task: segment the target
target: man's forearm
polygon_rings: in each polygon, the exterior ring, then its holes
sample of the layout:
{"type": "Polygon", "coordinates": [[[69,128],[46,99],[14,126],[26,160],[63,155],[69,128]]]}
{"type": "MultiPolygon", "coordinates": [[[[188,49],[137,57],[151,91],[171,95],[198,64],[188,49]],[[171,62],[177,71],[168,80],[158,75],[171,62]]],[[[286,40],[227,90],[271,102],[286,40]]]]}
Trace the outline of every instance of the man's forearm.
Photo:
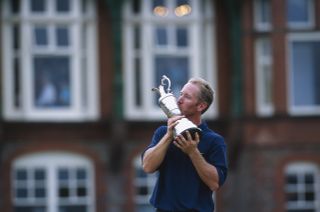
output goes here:
{"type": "Polygon", "coordinates": [[[219,176],[217,170],[214,166],[210,164],[205,160],[197,148],[195,151],[189,154],[189,156],[197,172],[202,180],[212,191],[216,191],[219,187],[219,176]]]}
{"type": "Polygon", "coordinates": [[[143,158],[142,162],[143,170],[148,173],[152,173],[156,171],[162,162],[165,156],[167,150],[171,141],[171,137],[170,136],[166,134],[159,142],[157,145],[147,150],[144,155],[143,158]]]}

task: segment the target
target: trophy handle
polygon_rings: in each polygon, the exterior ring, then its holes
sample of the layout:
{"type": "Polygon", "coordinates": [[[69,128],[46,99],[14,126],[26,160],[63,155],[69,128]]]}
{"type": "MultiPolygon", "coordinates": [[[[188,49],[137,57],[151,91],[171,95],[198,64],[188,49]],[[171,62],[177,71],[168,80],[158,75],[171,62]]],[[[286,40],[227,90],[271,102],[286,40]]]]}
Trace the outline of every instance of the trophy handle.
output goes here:
{"type": "Polygon", "coordinates": [[[167,85],[167,93],[170,93],[171,91],[171,80],[165,75],[163,75],[161,81],[161,85],[164,85],[162,86],[166,85],[166,80],[168,84],[167,85]]]}

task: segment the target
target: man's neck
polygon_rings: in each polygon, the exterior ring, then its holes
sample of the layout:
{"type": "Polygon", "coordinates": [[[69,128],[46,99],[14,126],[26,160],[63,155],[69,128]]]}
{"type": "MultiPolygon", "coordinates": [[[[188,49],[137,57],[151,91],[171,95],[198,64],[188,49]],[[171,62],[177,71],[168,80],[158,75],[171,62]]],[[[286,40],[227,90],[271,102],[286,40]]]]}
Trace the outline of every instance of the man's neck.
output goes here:
{"type": "Polygon", "coordinates": [[[199,126],[201,123],[201,116],[193,116],[191,117],[185,117],[187,118],[197,126],[199,126]]]}

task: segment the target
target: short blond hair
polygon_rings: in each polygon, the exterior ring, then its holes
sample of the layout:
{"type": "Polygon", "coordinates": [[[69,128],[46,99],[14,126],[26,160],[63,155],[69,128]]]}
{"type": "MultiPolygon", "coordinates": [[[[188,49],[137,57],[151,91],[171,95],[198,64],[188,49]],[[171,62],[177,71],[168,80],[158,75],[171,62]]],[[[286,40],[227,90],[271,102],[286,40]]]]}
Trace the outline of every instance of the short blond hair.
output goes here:
{"type": "Polygon", "coordinates": [[[198,96],[199,100],[199,101],[204,102],[207,104],[207,107],[201,112],[202,114],[207,111],[210,106],[214,100],[214,91],[211,87],[207,81],[201,78],[192,78],[187,82],[193,84],[197,86],[198,86],[199,90],[200,91],[198,96]]]}

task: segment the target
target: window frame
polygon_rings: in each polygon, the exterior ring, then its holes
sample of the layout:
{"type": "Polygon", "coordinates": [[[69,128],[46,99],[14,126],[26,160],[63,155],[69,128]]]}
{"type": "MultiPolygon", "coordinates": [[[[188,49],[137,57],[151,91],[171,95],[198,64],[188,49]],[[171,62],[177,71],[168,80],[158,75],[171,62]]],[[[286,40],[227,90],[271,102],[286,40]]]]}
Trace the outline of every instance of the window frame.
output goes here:
{"type": "MultiPolygon", "coordinates": [[[[2,34],[3,52],[2,56],[3,80],[2,94],[4,103],[3,112],[4,118],[9,121],[14,120],[39,121],[71,121],[94,120],[98,119],[98,97],[97,62],[97,45],[96,41],[95,10],[95,1],[87,2],[86,14],[81,14],[82,9],[80,5],[81,1],[70,0],[70,13],[54,13],[54,6],[55,1],[45,1],[46,12],[32,13],[28,10],[30,1],[20,1],[20,11],[16,14],[10,14],[10,5],[8,0],[1,1],[2,7],[2,34]],[[69,59],[69,69],[71,90],[71,103],[69,107],[55,108],[37,108],[34,104],[34,76],[33,59],[39,55],[53,57],[66,54],[69,59]],[[57,50],[50,42],[46,49],[41,46],[34,46],[32,36],[33,26],[46,25],[50,31],[55,26],[59,26],[64,25],[69,27],[69,48],[61,47],[57,50]],[[16,94],[14,91],[14,67],[12,62],[15,57],[19,60],[18,64],[20,93],[19,92],[20,107],[16,108],[14,103],[16,94]],[[21,47],[18,50],[13,48],[12,27],[17,23],[20,31],[18,38],[21,47]],[[81,34],[86,41],[86,47],[82,46],[81,34]],[[87,86],[84,90],[82,86],[84,82],[87,86]]],[[[55,31],[52,33],[48,32],[48,36],[49,41],[54,39],[55,31]]]]}
{"type": "Polygon", "coordinates": [[[273,73],[273,69],[272,46],[270,48],[270,54],[266,56],[263,52],[264,45],[263,42],[269,42],[270,45],[272,45],[272,42],[270,37],[263,37],[261,38],[257,38],[255,41],[255,57],[256,55],[255,64],[255,84],[256,90],[255,94],[256,98],[256,110],[258,115],[263,116],[270,116],[274,113],[273,92],[273,76],[272,78],[273,73]],[[271,102],[267,103],[263,102],[267,97],[265,96],[266,90],[266,88],[262,85],[266,84],[262,81],[267,79],[264,78],[264,69],[267,65],[270,70],[271,78],[270,92],[269,90],[271,97],[271,102]]]}
{"type": "Polygon", "coordinates": [[[291,1],[289,0],[286,1],[286,6],[287,10],[286,12],[287,16],[286,19],[287,27],[290,29],[302,30],[303,29],[310,29],[315,27],[315,4],[314,0],[303,0],[307,2],[308,2],[308,21],[306,22],[290,22],[288,19],[288,12],[289,6],[288,1],[291,1]]]}
{"type": "MultiPolygon", "coordinates": [[[[315,195],[314,204],[312,208],[307,208],[310,209],[315,209],[316,211],[320,211],[320,205],[316,203],[319,202],[320,196],[320,186],[319,188],[320,180],[320,173],[319,168],[316,164],[309,162],[303,161],[299,161],[301,162],[296,162],[288,164],[285,169],[285,177],[289,174],[294,174],[297,176],[298,180],[297,184],[293,185],[294,186],[287,185],[287,181],[284,188],[285,192],[295,191],[299,193],[300,192],[306,191],[307,187],[306,184],[301,184],[301,177],[306,173],[312,173],[314,177],[314,180],[313,187],[315,195]]],[[[300,200],[298,195],[298,200],[296,204],[295,205],[294,201],[290,202],[286,201],[286,206],[285,206],[287,210],[303,209],[307,209],[305,208],[301,208],[301,205],[306,203],[306,201],[301,200],[301,196],[300,195],[300,200]]]]}
{"type": "MultiPolygon", "coordinates": [[[[193,0],[190,3],[193,9],[192,14],[182,19],[175,18],[170,14],[166,17],[162,18],[156,17],[147,9],[151,7],[151,1],[145,0],[141,0],[141,13],[135,15],[131,10],[130,0],[126,2],[123,9],[123,28],[124,76],[124,115],[127,120],[162,120],[166,118],[165,114],[161,110],[159,106],[155,105],[153,101],[157,98],[156,93],[152,92],[151,88],[156,87],[161,83],[159,78],[159,84],[153,85],[156,71],[153,61],[158,51],[166,50],[166,55],[176,55],[178,51],[171,49],[161,48],[157,49],[152,42],[152,31],[154,26],[161,25],[172,27],[177,26],[184,25],[188,26],[190,45],[186,48],[182,54],[188,56],[189,64],[190,76],[200,76],[206,79],[213,85],[214,90],[217,90],[216,79],[216,72],[214,28],[212,25],[214,22],[212,11],[208,10],[208,7],[204,7],[205,11],[204,17],[200,15],[200,6],[199,1],[193,0]],[[137,57],[140,61],[140,71],[139,86],[134,82],[135,76],[134,62],[137,57]],[[135,40],[134,30],[137,25],[140,29],[140,37],[139,42],[141,46],[139,50],[135,50],[134,44],[135,40]],[[141,106],[135,106],[135,88],[138,88],[141,99],[141,106]],[[201,43],[201,39],[198,32],[205,32],[204,38],[206,45],[201,43]],[[209,46],[213,48],[206,48],[209,46]]],[[[217,101],[214,101],[215,106],[208,110],[203,116],[207,118],[214,118],[217,113],[217,101]]],[[[168,0],[168,5],[172,8],[174,2],[168,0]]],[[[201,1],[209,4],[211,1],[201,1]]]]}
{"type": "Polygon", "coordinates": [[[306,106],[295,106],[293,102],[294,101],[293,82],[293,75],[292,71],[293,66],[291,58],[292,50],[292,42],[297,41],[319,41],[320,43],[320,33],[318,32],[308,32],[304,33],[291,33],[287,35],[287,88],[287,102],[289,114],[294,115],[292,116],[313,115],[319,115],[320,113],[320,105],[306,106]]]}
{"type": "Polygon", "coordinates": [[[270,8],[269,13],[270,11],[270,21],[268,22],[263,22],[261,15],[263,12],[261,11],[262,7],[262,1],[264,0],[254,0],[254,26],[256,30],[261,31],[271,31],[272,29],[272,9],[271,0],[269,0],[269,5],[268,5],[270,8]]]}
{"type": "MultiPolygon", "coordinates": [[[[154,208],[150,205],[149,200],[153,192],[157,179],[157,177],[158,173],[154,173],[150,174],[145,173],[144,175],[145,177],[138,176],[134,175],[133,184],[134,195],[133,198],[135,208],[139,208],[139,206],[143,206],[150,207],[150,210],[154,208]],[[140,186],[145,186],[148,190],[148,195],[142,196],[138,196],[140,195],[136,193],[137,189],[140,186]]],[[[140,154],[133,159],[133,165],[134,173],[140,172],[144,172],[142,168],[140,154]]]]}
{"type": "Polygon", "coordinates": [[[66,205],[59,203],[58,182],[57,176],[59,168],[67,168],[71,169],[78,168],[83,168],[88,171],[87,180],[87,184],[88,191],[87,198],[76,198],[76,205],[85,201],[89,212],[95,212],[95,179],[94,166],[91,160],[84,156],[77,154],[68,152],[60,151],[56,151],[52,152],[50,151],[48,152],[41,152],[24,155],[14,160],[11,169],[11,177],[12,181],[11,190],[12,188],[11,196],[13,207],[20,204],[24,206],[35,206],[33,201],[29,201],[25,202],[16,198],[14,190],[15,188],[14,174],[16,169],[27,169],[29,172],[34,169],[41,168],[45,170],[47,174],[47,178],[45,183],[45,187],[47,190],[47,195],[44,202],[48,212],[57,211],[59,206],[66,205]]]}

